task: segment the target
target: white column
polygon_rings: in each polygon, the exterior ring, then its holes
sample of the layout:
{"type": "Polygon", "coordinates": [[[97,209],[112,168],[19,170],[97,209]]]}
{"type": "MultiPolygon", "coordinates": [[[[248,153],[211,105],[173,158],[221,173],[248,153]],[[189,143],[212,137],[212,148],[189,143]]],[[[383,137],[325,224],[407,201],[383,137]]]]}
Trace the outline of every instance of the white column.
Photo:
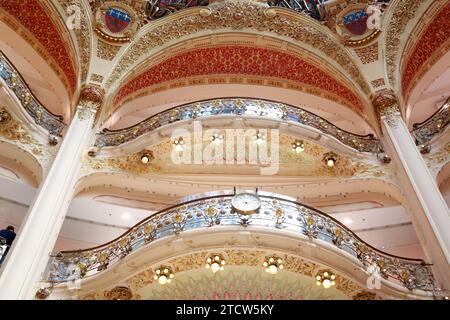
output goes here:
{"type": "Polygon", "coordinates": [[[6,260],[0,275],[0,300],[7,299],[33,299],[39,282],[43,275],[51,252],[54,246],[63,223],[69,205],[71,201],[81,165],[82,156],[93,133],[93,125],[96,108],[91,101],[84,101],[87,103],[80,104],[74,117],[65,135],[61,146],[47,175],[41,185],[15,240],[6,260]]]}
{"type": "Polygon", "coordinates": [[[408,204],[411,208],[411,217],[419,239],[423,246],[428,259],[433,263],[436,278],[443,288],[450,290],[450,211],[437,185],[415,143],[406,125],[397,109],[392,109],[387,112],[382,113],[381,120],[385,141],[390,148],[392,159],[396,162],[398,170],[398,177],[408,200],[408,204]]]}

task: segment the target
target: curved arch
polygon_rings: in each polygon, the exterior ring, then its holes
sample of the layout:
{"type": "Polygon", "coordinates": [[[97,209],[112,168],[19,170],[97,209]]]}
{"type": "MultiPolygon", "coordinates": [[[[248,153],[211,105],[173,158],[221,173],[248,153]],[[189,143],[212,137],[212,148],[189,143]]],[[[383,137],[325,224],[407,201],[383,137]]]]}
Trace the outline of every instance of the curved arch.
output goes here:
{"type": "MultiPolygon", "coordinates": [[[[269,82],[264,79],[256,79],[259,83],[252,83],[253,79],[248,79],[241,78],[242,82],[249,80],[249,83],[207,84],[198,84],[194,86],[189,86],[169,88],[163,91],[157,91],[146,96],[140,97],[126,103],[118,109],[101,126],[111,130],[116,130],[134,125],[142,120],[161,112],[177,106],[198,101],[212,99],[219,97],[223,98],[246,97],[255,99],[270,100],[298,107],[313,113],[347,131],[362,135],[366,135],[375,131],[369,121],[348,108],[324,98],[291,88],[285,88],[286,82],[269,82]]],[[[200,79],[201,83],[209,80],[200,79]]]]}
{"type": "MultiPolygon", "coordinates": [[[[355,234],[336,220],[317,210],[276,195],[265,193],[258,193],[262,200],[261,211],[249,217],[251,224],[246,226],[247,233],[255,234],[260,248],[270,243],[270,248],[277,248],[277,244],[285,248],[292,247],[292,241],[313,247],[317,246],[317,257],[341,256],[346,262],[358,267],[364,272],[361,263],[382,259],[385,263],[383,271],[387,286],[398,293],[402,291],[400,281],[409,288],[420,289],[417,295],[426,297],[430,294],[420,290],[433,290],[432,282],[434,281],[429,267],[423,265],[420,260],[407,259],[383,253],[365,243],[355,234]],[[270,221],[274,219],[269,214],[278,207],[287,218],[280,221],[277,217],[275,229],[270,221]],[[400,275],[403,271],[399,271],[397,263],[401,265],[400,270],[409,270],[407,279],[400,275]],[[419,269],[424,272],[425,278],[414,278],[419,269]],[[282,224],[283,230],[280,235],[278,224],[282,224]],[[269,241],[264,235],[274,238],[269,241]],[[395,263],[395,268],[391,269],[391,263],[395,263]]],[[[146,248],[156,246],[167,241],[171,242],[180,232],[186,240],[189,236],[203,235],[208,236],[213,225],[216,237],[205,239],[201,243],[202,249],[215,242],[215,247],[221,247],[215,241],[230,242],[229,235],[238,232],[240,221],[228,206],[234,193],[216,193],[202,198],[190,200],[167,208],[142,221],[118,238],[101,246],[80,251],[60,252],[51,263],[54,267],[50,272],[49,281],[64,282],[67,276],[64,270],[74,263],[83,264],[83,275],[90,277],[108,268],[109,263],[117,262],[117,256],[122,259],[131,253],[131,256],[142,256],[141,251],[151,252],[146,248]],[[222,234],[227,235],[223,239],[222,234]]],[[[242,237],[244,246],[250,246],[255,239],[247,234],[242,237]]],[[[188,241],[190,247],[196,247],[196,241],[188,241]]],[[[239,242],[234,241],[233,247],[239,247],[239,242]]],[[[123,264],[114,264],[120,268],[123,264]]],[[[335,262],[330,265],[340,264],[335,262]]]]}
{"type": "Polygon", "coordinates": [[[2,34],[18,38],[22,38],[20,42],[16,43],[6,37],[9,46],[15,48],[21,55],[30,59],[29,54],[25,49],[23,43],[25,42],[35,50],[46,62],[54,71],[64,86],[70,97],[75,93],[77,87],[78,81],[77,71],[78,67],[75,52],[71,38],[65,27],[60,16],[50,4],[35,0],[24,2],[19,2],[12,0],[6,0],[1,2],[1,6],[2,10],[1,19],[11,30],[2,34]]]}
{"type": "Polygon", "coordinates": [[[42,180],[44,172],[42,167],[34,155],[16,145],[0,139],[0,165],[15,173],[21,180],[32,186],[37,188],[42,180]]]}
{"type": "MultiPolygon", "coordinates": [[[[95,146],[102,148],[128,144],[144,135],[154,134],[159,131],[167,132],[176,125],[188,125],[194,121],[209,121],[216,122],[222,120],[222,124],[216,123],[216,128],[229,126],[238,121],[244,119],[255,122],[262,122],[262,125],[270,123],[277,123],[278,128],[289,131],[292,126],[322,133],[335,139],[340,143],[358,151],[376,153],[380,152],[382,148],[378,139],[374,138],[373,134],[363,136],[348,132],[319,117],[300,108],[272,101],[241,98],[222,98],[224,99],[207,100],[179,106],[159,113],[127,128],[116,130],[105,129],[97,135],[95,146]]],[[[243,124],[247,127],[247,123],[243,124]]]]}
{"type": "Polygon", "coordinates": [[[422,19],[411,34],[409,42],[405,48],[400,68],[401,72],[401,88],[404,101],[408,103],[411,97],[411,92],[429,69],[450,50],[450,3],[447,1],[435,1],[424,14],[433,18],[429,19],[422,19]]]}
{"type": "Polygon", "coordinates": [[[245,30],[250,33],[256,31],[261,35],[276,36],[290,40],[294,43],[300,43],[325,59],[331,59],[351,77],[365,93],[369,94],[369,86],[365,81],[359,69],[352,59],[349,51],[342,46],[337,38],[329,33],[327,29],[312,19],[292,11],[280,8],[268,8],[267,4],[244,1],[240,2],[222,2],[211,4],[207,9],[195,8],[183,10],[151,24],[141,29],[134,42],[129,46],[115,66],[106,84],[108,88],[118,84],[117,80],[121,79],[125,72],[140,63],[143,59],[147,59],[150,53],[154,48],[168,43],[186,40],[192,34],[206,34],[210,30],[219,33],[224,30],[245,30]],[[177,30],[175,37],[172,30],[177,30]]]}
{"type": "Polygon", "coordinates": [[[172,56],[167,56],[167,53],[152,57],[152,65],[129,79],[118,89],[111,99],[112,106],[110,113],[125,101],[129,102],[136,97],[141,97],[151,92],[164,90],[163,84],[170,87],[191,86],[212,83],[242,83],[265,84],[258,79],[265,79],[269,86],[282,86],[307,92],[314,95],[318,95],[346,106],[360,115],[364,113],[365,103],[361,97],[356,94],[357,90],[348,82],[342,79],[332,66],[316,61],[312,56],[303,58],[294,53],[266,47],[255,44],[251,46],[245,45],[222,44],[207,47],[203,46],[195,49],[179,50],[172,56]],[[205,81],[204,77],[210,77],[215,79],[205,81]],[[256,79],[243,81],[243,78],[256,78],[256,79]]]}

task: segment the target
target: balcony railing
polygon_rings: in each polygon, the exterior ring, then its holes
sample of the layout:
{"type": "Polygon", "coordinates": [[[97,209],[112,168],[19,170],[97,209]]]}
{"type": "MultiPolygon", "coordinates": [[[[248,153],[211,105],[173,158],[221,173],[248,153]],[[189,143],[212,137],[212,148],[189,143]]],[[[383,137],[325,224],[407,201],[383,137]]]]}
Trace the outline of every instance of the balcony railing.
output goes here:
{"type": "Polygon", "coordinates": [[[307,15],[319,21],[323,18],[321,14],[320,7],[323,3],[327,2],[329,0],[269,0],[267,2],[269,6],[280,7],[287,8],[307,15]]]}
{"type": "Polygon", "coordinates": [[[444,131],[447,126],[450,122],[450,96],[442,107],[436,111],[433,115],[423,122],[414,124],[412,133],[415,138],[419,144],[425,144],[432,140],[433,137],[437,134],[444,131]]]}
{"type": "Polygon", "coordinates": [[[332,136],[344,144],[358,151],[363,152],[379,153],[382,149],[380,141],[371,134],[363,136],[351,133],[337,127],[326,120],[314,114],[300,108],[276,102],[264,100],[258,100],[247,98],[222,98],[224,99],[207,100],[183,105],[164,111],[146,119],[136,125],[126,128],[118,130],[112,130],[104,129],[97,137],[95,145],[100,148],[104,147],[115,146],[131,141],[144,134],[152,131],[169,124],[182,121],[214,117],[254,117],[289,122],[312,127],[325,134],[332,136]]]}
{"type": "Polygon", "coordinates": [[[206,6],[209,4],[209,0],[147,0],[145,8],[145,14],[148,21],[150,21],[158,19],[180,10],[192,7],[201,6],[206,6]]]}
{"type": "Polygon", "coordinates": [[[35,123],[44,128],[50,133],[59,136],[61,136],[65,126],[62,116],[55,115],[45,108],[33,94],[28,86],[20,74],[14,66],[3,53],[4,52],[0,51],[0,78],[4,81],[6,85],[15,95],[20,102],[22,106],[33,119],[34,119],[35,123]]]}
{"type": "Polygon", "coordinates": [[[426,264],[421,260],[409,259],[391,255],[382,252],[368,245],[349,229],[333,218],[315,209],[288,199],[273,194],[260,192],[261,205],[259,213],[243,216],[234,212],[231,206],[231,200],[234,195],[232,191],[210,194],[202,198],[189,200],[158,212],[140,222],[118,238],[106,244],[86,250],[61,252],[51,257],[47,268],[45,280],[54,284],[75,280],[74,273],[80,278],[87,278],[111,267],[132,252],[134,252],[158,239],[164,238],[188,231],[210,228],[212,237],[215,226],[246,226],[279,230],[280,234],[287,231],[316,240],[316,244],[325,243],[333,245],[335,250],[342,251],[358,259],[365,268],[374,267],[383,278],[403,285],[410,290],[415,289],[435,292],[435,282],[430,265],[426,264]]]}

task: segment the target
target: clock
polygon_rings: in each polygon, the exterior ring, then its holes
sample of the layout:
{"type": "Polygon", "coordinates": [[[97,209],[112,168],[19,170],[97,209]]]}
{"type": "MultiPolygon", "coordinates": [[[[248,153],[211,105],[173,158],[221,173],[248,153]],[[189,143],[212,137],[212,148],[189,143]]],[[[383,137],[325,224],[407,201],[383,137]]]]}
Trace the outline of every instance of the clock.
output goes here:
{"type": "Polygon", "coordinates": [[[242,193],[234,196],[231,201],[231,204],[233,211],[239,214],[245,215],[249,215],[253,214],[258,213],[261,206],[261,202],[260,198],[256,195],[251,193],[242,193]]]}

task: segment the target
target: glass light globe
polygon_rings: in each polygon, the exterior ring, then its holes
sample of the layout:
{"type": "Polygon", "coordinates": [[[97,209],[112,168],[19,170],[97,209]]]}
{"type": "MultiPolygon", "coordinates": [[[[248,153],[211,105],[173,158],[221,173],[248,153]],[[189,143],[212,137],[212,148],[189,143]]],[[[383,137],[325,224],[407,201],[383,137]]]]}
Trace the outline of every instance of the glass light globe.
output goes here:
{"type": "Polygon", "coordinates": [[[175,150],[179,152],[183,151],[183,146],[179,144],[178,144],[175,146],[175,150]]]}
{"type": "Polygon", "coordinates": [[[274,265],[270,265],[268,268],[269,273],[272,274],[276,274],[278,270],[278,268],[274,265]]]}
{"type": "Polygon", "coordinates": [[[332,285],[330,280],[329,279],[325,279],[322,283],[323,287],[326,289],[330,288],[332,285]]]}
{"type": "Polygon", "coordinates": [[[163,285],[167,283],[168,280],[166,276],[165,275],[161,275],[158,280],[159,284],[163,285]]]}
{"type": "Polygon", "coordinates": [[[329,167],[333,167],[334,165],[335,164],[333,159],[329,159],[327,162],[327,166],[329,167]]]}
{"type": "Polygon", "coordinates": [[[213,273],[215,273],[219,271],[220,269],[220,265],[218,263],[214,263],[211,265],[211,269],[213,273]]]}

